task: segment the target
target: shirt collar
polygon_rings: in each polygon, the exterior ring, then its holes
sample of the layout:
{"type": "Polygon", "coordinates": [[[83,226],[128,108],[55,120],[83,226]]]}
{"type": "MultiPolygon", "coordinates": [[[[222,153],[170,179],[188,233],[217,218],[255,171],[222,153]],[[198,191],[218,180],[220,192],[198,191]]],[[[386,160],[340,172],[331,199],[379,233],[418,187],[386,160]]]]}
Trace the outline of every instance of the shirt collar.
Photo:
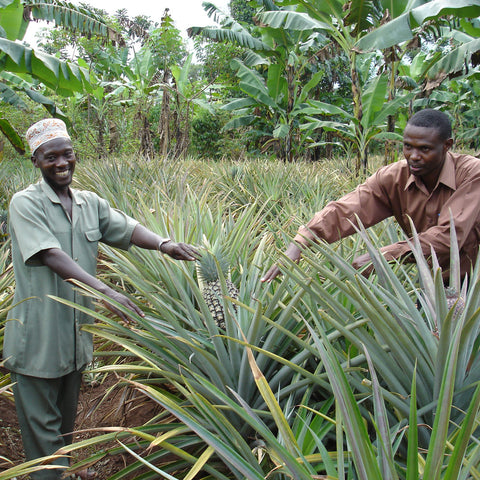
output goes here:
{"type": "MultiPolygon", "coordinates": [[[[48,183],[42,178],[39,183],[42,190],[46,195],[52,203],[61,203],[56,193],[48,183]]],[[[83,203],[83,198],[79,197],[75,189],[70,188],[73,203],[79,205],[83,203]]]]}
{"type": "MultiPolygon", "coordinates": [[[[451,189],[456,190],[455,163],[452,154],[449,152],[447,152],[444,164],[440,173],[435,190],[440,183],[451,189]]],[[[420,189],[425,188],[423,182],[417,177],[411,174],[410,174],[407,180],[404,191],[410,187],[410,185],[414,184],[420,189]]],[[[407,166],[408,169],[408,163],[407,166]]]]}

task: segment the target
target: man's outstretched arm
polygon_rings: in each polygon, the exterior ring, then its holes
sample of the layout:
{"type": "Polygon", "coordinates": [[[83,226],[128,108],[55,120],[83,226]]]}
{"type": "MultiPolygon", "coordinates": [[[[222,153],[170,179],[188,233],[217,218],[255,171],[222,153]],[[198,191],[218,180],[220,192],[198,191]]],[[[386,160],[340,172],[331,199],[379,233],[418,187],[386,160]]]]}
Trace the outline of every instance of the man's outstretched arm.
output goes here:
{"type": "Polygon", "coordinates": [[[177,260],[193,261],[198,259],[201,256],[197,250],[191,245],[184,243],[176,243],[167,238],[161,237],[140,224],[137,224],[132,234],[131,243],[141,248],[152,250],[158,250],[177,260]]]}
{"type": "MultiPolygon", "coordinates": [[[[124,306],[133,312],[143,317],[144,315],[143,311],[126,296],[114,290],[95,277],[91,275],[81,267],[67,254],[62,250],[58,248],[52,248],[40,251],[37,255],[40,261],[63,279],[66,280],[73,279],[85,284],[107,296],[113,300],[124,306]]],[[[123,313],[111,304],[106,305],[111,311],[119,316],[123,320],[127,322],[130,320],[123,313]]]]}

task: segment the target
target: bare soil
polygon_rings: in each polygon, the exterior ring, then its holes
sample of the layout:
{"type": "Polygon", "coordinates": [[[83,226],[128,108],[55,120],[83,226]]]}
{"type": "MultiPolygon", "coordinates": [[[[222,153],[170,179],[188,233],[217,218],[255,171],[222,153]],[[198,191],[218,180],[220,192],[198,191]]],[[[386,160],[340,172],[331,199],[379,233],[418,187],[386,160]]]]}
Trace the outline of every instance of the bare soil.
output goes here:
{"type": "MultiPolygon", "coordinates": [[[[79,403],[74,443],[104,433],[90,430],[105,427],[139,427],[160,412],[160,407],[152,401],[138,392],[127,387],[118,387],[111,389],[118,383],[118,379],[111,374],[108,376],[82,386],[79,403]]],[[[22,442],[13,399],[13,396],[2,394],[0,398],[0,473],[13,466],[24,462],[22,442]]],[[[106,479],[123,468],[134,460],[127,452],[119,455],[108,455],[101,459],[93,467],[97,473],[97,480],[106,479]]],[[[77,451],[74,455],[74,460],[85,458],[94,453],[91,446],[89,451],[77,451]]],[[[104,450],[106,445],[97,448],[104,450]]]]}

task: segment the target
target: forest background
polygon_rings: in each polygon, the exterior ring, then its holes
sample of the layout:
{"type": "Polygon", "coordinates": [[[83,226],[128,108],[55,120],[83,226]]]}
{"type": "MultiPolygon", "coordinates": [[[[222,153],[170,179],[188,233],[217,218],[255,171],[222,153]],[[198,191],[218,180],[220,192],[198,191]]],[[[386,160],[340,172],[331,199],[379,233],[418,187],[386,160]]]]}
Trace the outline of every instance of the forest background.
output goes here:
{"type": "MultiPolygon", "coordinates": [[[[190,52],[168,13],[160,21],[119,12],[111,16],[88,4],[77,6],[57,0],[0,0],[0,127],[2,134],[0,170],[3,216],[12,193],[35,179],[22,136],[29,124],[47,115],[59,116],[68,123],[81,161],[75,185],[95,191],[154,230],[202,247],[214,273],[220,310],[211,310],[205,294],[205,269],[200,265],[179,265],[153,253],[134,250],[124,253],[102,246],[100,277],[126,292],[148,312],[131,330],[119,324],[98,304],[90,331],[96,335],[96,363],[86,374],[98,378],[114,371],[125,390],[139,392],[162,408],[137,428],[112,428],[91,439],[75,443],[67,453],[87,451],[78,468],[123,451],[134,460],[113,478],[246,478],[450,479],[480,478],[478,433],[480,400],[480,289],[478,264],[469,283],[460,284],[454,233],[451,240],[452,283],[445,291],[437,263],[427,264],[417,249],[417,266],[386,263],[375,247],[398,240],[402,235],[391,221],[332,246],[316,244],[299,265],[286,261],[282,278],[270,286],[260,283],[261,272],[284,247],[293,231],[320,206],[351,188],[370,170],[400,157],[402,131],[409,114],[423,107],[440,108],[450,115],[455,129],[456,150],[478,151],[480,0],[326,0],[232,1],[225,15],[207,1],[203,4],[216,26],[190,28],[195,50],[190,52]],[[48,30],[34,50],[21,42],[27,28],[36,19],[48,20],[58,27],[48,30]],[[350,259],[367,248],[374,260],[376,275],[365,279],[351,267],[350,259]]],[[[0,343],[14,285],[6,234],[0,251],[0,343]]],[[[8,375],[0,376],[0,395],[9,396],[8,375]]],[[[18,470],[0,473],[2,480],[20,475],[18,470]]]]}
{"type": "MultiPolygon", "coordinates": [[[[242,159],[263,156],[285,160],[319,160],[341,154],[355,159],[354,172],[367,169],[369,153],[385,153],[385,163],[395,160],[405,120],[416,109],[425,107],[442,108],[452,116],[458,146],[477,149],[478,133],[475,121],[478,111],[478,1],[373,1],[361,2],[257,1],[232,0],[229,12],[222,12],[212,3],[202,3],[215,27],[191,27],[188,31],[194,42],[194,51],[188,51],[185,41],[166,9],[162,20],[141,16],[129,18],[125,9],[112,15],[87,4],[74,5],[50,0],[45,2],[1,0],[0,7],[2,67],[0,128],[18,153],[24,153],[21,135],[30,123],[48,113],[65,119],[78,139],[80,156],[98,156],[132,154],[183,157],[190,155],[213,159],[225,158],[242,159]],[[43,30],[33,50],[21,43],[27,28],[36,19],[47,20],[56,27],[43,30]]],[[[9,147],[2,140],[0,155],[9,147]]]]}

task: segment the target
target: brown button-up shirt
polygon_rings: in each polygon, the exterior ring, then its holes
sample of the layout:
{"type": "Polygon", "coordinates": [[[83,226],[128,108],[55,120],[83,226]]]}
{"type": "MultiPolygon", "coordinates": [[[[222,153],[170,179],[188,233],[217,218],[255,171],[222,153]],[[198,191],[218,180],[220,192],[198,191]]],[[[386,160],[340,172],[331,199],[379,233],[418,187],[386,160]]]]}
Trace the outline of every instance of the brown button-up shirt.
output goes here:
{"type": "MultiPolygon", "coordinates": [[[[322,239],[329,243],[355,233],[356,215],[366,229],[393,215],[409,238],[412,236],[409,218],[413,221],[424,255],[429,256],[432,246],[445,274],[448,270],[450,258],[450,216],[453,215],[461,258],[461,270],[462,278],[470,270],[476,259],[480,240],[480,160],[470,155],[455,154],[448,152],[436,186],[430,194],[421,179],[410,174],[406,159],[381,168],[353,191],[337,201],[330,202],[310,220],[306,226],[301,227],[293,240],[306,246],[310,241],[322,239]]],[[[398,258],[410,252],[410,248],[405,240],[381,248],[388,258],[398,258]]]]}

